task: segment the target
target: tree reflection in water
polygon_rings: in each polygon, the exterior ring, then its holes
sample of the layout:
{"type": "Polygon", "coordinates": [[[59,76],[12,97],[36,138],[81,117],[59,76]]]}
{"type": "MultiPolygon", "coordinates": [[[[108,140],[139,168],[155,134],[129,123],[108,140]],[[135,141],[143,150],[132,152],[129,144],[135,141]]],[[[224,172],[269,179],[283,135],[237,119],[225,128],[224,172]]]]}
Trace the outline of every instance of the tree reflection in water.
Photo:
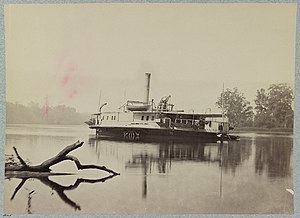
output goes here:
{"type": "Polygon", "coordinates": [[[226,172],[230,169],[233,174],[235,174],[237,167],[241,165],[244,161],[248,160],[252,153],[252,145],[251,141],[243,141],[241,142],[233,141],[223,147],[222,154],[222,165],[225,172],[226,172]]]}
{"type": "Polygon", "coordinates": [[[290,168],[292,149],[292,140],[285,137],[279,137],[273,138],[262,138],[261,140],[257,140],[256,144],[255,167],[255,172],[261,176],[265,170],[267,174],[271,178],[278,177],[284,177],[289,176],[291,172],[290,168]]]}

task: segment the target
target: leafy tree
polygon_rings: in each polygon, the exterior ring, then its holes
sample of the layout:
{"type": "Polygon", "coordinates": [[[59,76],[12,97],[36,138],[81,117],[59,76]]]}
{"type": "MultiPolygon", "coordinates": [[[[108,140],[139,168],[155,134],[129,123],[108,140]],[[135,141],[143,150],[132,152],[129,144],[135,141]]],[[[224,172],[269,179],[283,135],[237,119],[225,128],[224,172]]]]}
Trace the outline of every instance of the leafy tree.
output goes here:
{"type": "Polygon", "coordinates": [[[243,93],[239,92],[237,88],[235,88],[232,90],[228,89],[218,97],[218,101],[216,103],[219,108],[223,108],[223,112],[225,116],[227,116],[231,124],[235,126],[252,126],[253,120],[253,109],[249,101],[246,100],[243,93]]]}
{"type": "Polygon", "coordinates": [[[290,86],[286,84],[282,83],[280,84],[273,84],[268,88],[268,92],[265,92],[264,89],[258,90],[255,101],[256,106],[255,125],[257,126],[266,127],[273,128],[271,127],[284,128],[289,128],[293,127],[293,111],[292,107],[293,99],[293,92],[290,86]]]}
{"type": "Polygon", "coordinates": [[[254,109],[258,112],[256,113],[265,113],[267,112],[268,102],[268,97],[265,89],[261,88],[260,90],[257,90],[257,94],[256,96],[255,103],[256,105],[254,109]]]}
{"type": "Polygon", "coordinates": [[[253,108],[256,110],[256,114],[254,120],[254,122],[255,126],[262,127],[269,127],[271,124],[270,117],[270,113],[268,109],[269,105],[268,107],[269,102],[268,101],[269,99],[268,94],[265,89],[261,88],[260,90],[257,90],[255,102],[256,106],[253,108]]]}

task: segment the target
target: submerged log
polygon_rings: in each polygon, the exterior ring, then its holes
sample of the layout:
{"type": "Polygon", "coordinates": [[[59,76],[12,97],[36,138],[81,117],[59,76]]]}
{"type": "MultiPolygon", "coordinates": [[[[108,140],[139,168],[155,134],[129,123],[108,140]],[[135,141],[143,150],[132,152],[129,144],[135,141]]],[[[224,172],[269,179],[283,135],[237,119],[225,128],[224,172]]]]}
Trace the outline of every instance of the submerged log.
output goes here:
{"type": "Polygon", "coordinates": [[[100,170],[105,171],[114,175],[120,175],[120,173],[118,173],[112,170],[105,167],[106,166],[90,165],[85,165],[81,164],[79,160],[75,157],[68,154],[72,151],[82,146],[84,142],[80,142],[78,141],[68,146],[61,151],[55,156],[49,159],[38,165],[32,166],[28,165],[21,157],[15,147],[13,147],[14,150],[18,159],[19,159],[21,165],[6,165],[5,168],[5,173],[8,174],[12,171],[33,172],[38,172],[43,173],[47,172],[50,173],[51,171],[50,167],[61,162],[66,160],[70,160],[74,162],[76,165],[78,170],[87,169],[96,169],[100,170]]]}

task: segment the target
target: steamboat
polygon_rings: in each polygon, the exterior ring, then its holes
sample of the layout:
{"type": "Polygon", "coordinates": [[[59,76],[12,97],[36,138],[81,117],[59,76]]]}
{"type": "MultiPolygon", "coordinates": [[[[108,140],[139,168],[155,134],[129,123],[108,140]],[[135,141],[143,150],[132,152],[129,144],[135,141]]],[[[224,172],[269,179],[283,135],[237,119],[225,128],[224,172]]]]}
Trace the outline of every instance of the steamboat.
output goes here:
{"type": "Polygon", "coordinates": [[[186,113],[182,110],[174,110],[174,105],[169,102],[171,96],[164,96],[156,106],[153,100],[149,101],[150,85],[150,81],[151,73],[147,72],[145,75],[145,95],[143,101],[135,101],[129,100],[117,110],[113,111],[103,111],[103,108],[107,103],[101,105],[98,112],[91,115],[91,119],[85,122],[90,128],[96,130],[96,138],[104,138],[126,140],[141,141],[151,139],[195,139],[205,141],[213,141],[234,140],[238,139],[238,136],[229,135],[229,131],[233,129],[230,125],[227,117],[225,117],[223,113],[186,113]]]}

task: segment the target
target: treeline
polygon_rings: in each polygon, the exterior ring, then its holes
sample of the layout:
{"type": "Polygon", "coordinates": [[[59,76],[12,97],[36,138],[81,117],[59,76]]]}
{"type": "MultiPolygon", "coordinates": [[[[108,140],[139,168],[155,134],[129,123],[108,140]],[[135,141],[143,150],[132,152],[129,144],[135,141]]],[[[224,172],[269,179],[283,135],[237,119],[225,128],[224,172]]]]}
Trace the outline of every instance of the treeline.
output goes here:
{"type": "Polygon", "coordinates": [[[280,84],[271,84],[267,90],[262,88],[256,91],[256,96],[254,102],[255,105],[251,105],[251,104],[245,97],[243,93],[236,88],[232,89],[226,89],[218,98],[216,103],[219,108],[223,108],[223,112],[229,119],[232,125],[236,127],[247,127],[270,128],[283,128],[281,129],[293,128],[293,122],[294,112],[292,107],[293,99],[293,92],[291,87],[287,84],[282,83],[280,84]]]}
{"type": "Polygon", "coordinates": [[[9,124],[64,124],[68,125],[83,124],[89,117],[89,115],[76,112],[75,108],[64,106],[66,105],[60,105],[52,107],[48,106],[44,107],[40,107],[37,103],[30,102],[27,106],[17,103],[6,102],[6,122],[9,124]]]}

